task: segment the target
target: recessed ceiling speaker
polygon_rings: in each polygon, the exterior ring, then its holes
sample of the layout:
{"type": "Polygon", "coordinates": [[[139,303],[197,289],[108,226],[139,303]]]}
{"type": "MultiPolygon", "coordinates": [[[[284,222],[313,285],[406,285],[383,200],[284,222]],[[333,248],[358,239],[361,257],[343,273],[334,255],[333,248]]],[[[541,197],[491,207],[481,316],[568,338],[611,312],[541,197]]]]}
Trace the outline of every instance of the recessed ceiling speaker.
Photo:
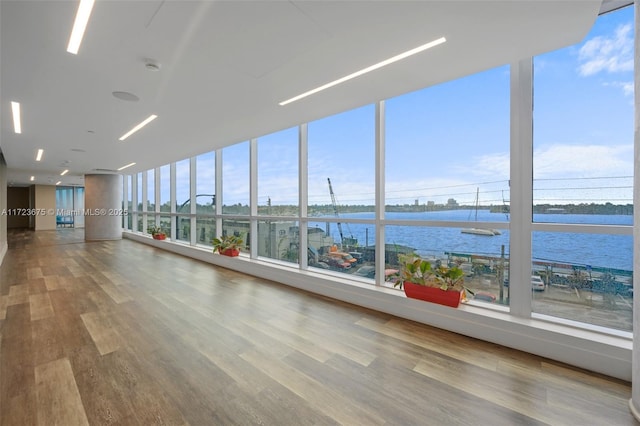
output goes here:
{"type": "Polygon", "coordinates": [[[155,72],[160,70],[161,65],[157,62],[153,60],[149,59],[146,59],[145,62],[145,67],[147,70],[155,72]]]}
{"type": "Polygon", "coordinates": [[[123,91],[115,91],[111,94],[116,98],[125,101],[136,102],[139,100],[138,96],[132,93],[123,91]]]}

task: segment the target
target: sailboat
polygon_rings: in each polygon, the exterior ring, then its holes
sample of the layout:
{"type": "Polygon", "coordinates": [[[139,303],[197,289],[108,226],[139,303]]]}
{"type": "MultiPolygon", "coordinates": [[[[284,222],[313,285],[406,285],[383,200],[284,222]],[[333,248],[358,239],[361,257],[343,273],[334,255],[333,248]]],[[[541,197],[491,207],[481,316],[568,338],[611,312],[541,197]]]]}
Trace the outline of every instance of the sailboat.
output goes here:
{"type": "MultiPolygon", "coordinates": [[[[472,228],[462,228],[461,233],[477,235],[487,236],[491,236],[500,235],[501,233],[498,229],[484,228],[480,228],[474,227],[472,228]]],[[[477,216],[479,204],[479,188],[477,188],[475,203],[475,220],[477,223],[477,216]]]]}

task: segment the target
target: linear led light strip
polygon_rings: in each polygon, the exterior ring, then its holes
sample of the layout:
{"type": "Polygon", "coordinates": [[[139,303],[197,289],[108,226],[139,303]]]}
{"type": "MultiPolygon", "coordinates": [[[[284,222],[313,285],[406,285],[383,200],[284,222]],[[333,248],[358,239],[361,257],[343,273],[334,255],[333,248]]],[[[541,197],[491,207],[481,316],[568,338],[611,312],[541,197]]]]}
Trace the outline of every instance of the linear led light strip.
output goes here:
{"type": "Polygon", "coordinates": [[[157,118],[157,115],[152,115],[145,119],[144,121],[137,125],[123,136],[118,139],[122,141],[129,137],[131,135],[136,132],[142,128],[150,122],[157,118]]]}
{"type": "Polygon", "coordinates": [[[66,169],[59,175],[63,176],[66,175],[69,171],[70,170],[66,169]]]}
{"type": "Polygon", "coordinates": [[[280,107],[306,97],[342,83],[362,75],[380,68],[411,56],[443,43],[447,41],[445,37],[442,37],[435,40],[415,48],[392,57],[343,77],[289,99],[279,103],[280,107]]]}
{"type": "Polygon", "coordinates": [[[38,149],[36,157],[36,161],[41,161],[43,153],[44,152],[43,149],[38,149]]]}
{"type": "Polygon", "coordinates": [[[85,32],[92,10],[95,0],[81,0],[77,12],[68,45],[67,52],[74,54],[77,54],[85,32]]]}
{"type": "Polygon", "coordinates": [[[117,169],[119,171],[123,170],[136,164],[137,163],[133,162],[131,163],[130,163],[117,169]]]}
{"type": "Polygon", "coordinates": [[[14,132],[17,134],[21,134],[21,122],[20,103],[18,102],[12,101],[11,103],[13,119],[14,127],[14,132]]]}

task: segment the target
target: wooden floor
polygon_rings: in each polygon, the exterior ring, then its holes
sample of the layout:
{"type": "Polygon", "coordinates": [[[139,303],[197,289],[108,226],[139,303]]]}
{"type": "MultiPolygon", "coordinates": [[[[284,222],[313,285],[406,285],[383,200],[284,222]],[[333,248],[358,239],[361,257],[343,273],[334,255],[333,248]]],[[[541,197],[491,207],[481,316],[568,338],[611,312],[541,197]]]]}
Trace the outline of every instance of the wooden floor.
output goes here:
{"type": "Polygon", "coordinates": [[[2,425],[250,425],[580,425],[636,425],[628,410],[629,384],[523,353],[321,297],[182,257],[127,240],[84,243],[82,228],[53,231],[10,231],[9,251],[0,270],[0,416],[2,425]]]}

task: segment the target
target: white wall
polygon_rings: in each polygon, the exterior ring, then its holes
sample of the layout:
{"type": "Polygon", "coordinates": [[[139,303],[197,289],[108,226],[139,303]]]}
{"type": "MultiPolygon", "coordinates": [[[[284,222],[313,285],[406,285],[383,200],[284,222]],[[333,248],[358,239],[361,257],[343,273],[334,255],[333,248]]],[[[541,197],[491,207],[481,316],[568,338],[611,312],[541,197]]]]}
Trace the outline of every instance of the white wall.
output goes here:
{"type": "Polygon", "coordinates": [[[56,207],[56,202],[55,195],[56,187],[49,185],[35,185],[33,189],[35,194],[35,204],[33,208],[41,211],[45,211],[46,214],[35,215],[35,230],[56,230],[56,217],[55,213],[56,207]]]}
{"type": "MultiPolygon", "coordinates": [[[[6,176],[7,166],[1,151],[0,153],[0,212],[6,210],[7,206],[7,180],[6,176]]],[[[8,249],[7,224],[7,216],[1,213],[0,218],[0,266],[8,249]]]]}

